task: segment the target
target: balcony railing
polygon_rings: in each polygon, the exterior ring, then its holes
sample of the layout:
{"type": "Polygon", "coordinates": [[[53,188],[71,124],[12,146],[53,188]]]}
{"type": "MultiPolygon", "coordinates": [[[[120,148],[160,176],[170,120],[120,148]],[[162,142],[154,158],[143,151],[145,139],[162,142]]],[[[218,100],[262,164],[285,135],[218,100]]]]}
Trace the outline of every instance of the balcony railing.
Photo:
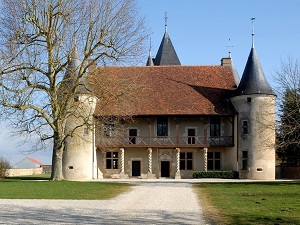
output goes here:
{"type": "Polygon", "coordinates": [[[219,146],[230,147],[234,146],[233,140],[233,136],[206,137],[202,136],[162,136],[152,137],[146,136],[148,137],[136,136],[129,136],[121,138],[108,137],[102,140],[102,145],[109,147],[186,147],[190,146],[197,147],[202,147],[219,146]]]}

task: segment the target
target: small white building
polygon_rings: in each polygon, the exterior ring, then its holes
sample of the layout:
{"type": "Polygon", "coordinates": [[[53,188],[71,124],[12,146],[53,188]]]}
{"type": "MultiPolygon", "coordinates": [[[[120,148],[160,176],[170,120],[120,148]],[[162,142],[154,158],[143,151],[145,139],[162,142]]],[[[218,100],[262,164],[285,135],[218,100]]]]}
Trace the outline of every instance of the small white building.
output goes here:
{"type": "Polygon", "coordinates": [[[37,160],[31,157],[26,157],[26,158],[20,161],[13,165],[13,168],[16,169],[24,169],[39,168],[43,166],[43,164],[37,160]]]}

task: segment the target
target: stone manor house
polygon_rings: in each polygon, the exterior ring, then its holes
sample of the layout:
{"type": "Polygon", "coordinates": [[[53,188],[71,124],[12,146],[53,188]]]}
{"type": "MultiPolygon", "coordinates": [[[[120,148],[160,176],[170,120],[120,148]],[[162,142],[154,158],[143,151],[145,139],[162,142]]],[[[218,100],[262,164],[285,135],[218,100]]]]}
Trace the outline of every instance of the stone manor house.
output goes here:
{"type": "MultiPolygon", "coordinates": [[[[145,66],[109,67],[105,68],[106,73],[111,77],[118,79],[129,77],[139,77],[138,82],[143,83],[144,89],[136,96],[137,100],[131,110],[132,117],[128,120],[116,121],[114,116],[118,114],[116,108],[122,111],[122,103],[116,106],[112,106],[106,113],[108,119],[102,120],[98,118],[101,102],[88,93],[78,92],[77,100],[87,109],[93,111],[90,121],[100,120],[103,129],[99,131],[97,127],[89,131],[84,127],[77,130],[78,136],[67,139],[63,160],[63,172],[65,179],[78,180],[109,178],[140,178],[144,179],[163,178],[192,178],[193,171],[238,171],[241,179],[275,179],[275,106],[275,95],[265,77],[253,43],[250,52],[241,80],[230,57],[222,58],[220,65],[185,66],[181,64],[166,28],[159,48],[155,58],[150,55],[145,66]],[[102,135],[96,135],[100,131],[102,135]]],[[[75,72],[78,59],[75,58],[71,64],[75,72]]],[[[67,123],[76,125],[76,118],[70,118],[67,123]]],[[[94,70],[100,74],[103,68],[95,66],[94,70]]]]}

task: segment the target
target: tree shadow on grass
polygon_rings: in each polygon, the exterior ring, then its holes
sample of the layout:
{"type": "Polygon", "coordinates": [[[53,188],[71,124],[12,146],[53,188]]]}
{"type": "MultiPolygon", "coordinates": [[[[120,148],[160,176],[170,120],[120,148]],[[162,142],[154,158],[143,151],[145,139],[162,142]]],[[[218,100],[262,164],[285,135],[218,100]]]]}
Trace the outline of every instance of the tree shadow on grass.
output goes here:
{"type": "Polygon", "coordinates": [[[41,175],[22,176],[18,176],[10,177],[6,177],[5,180],[33,180],[31,181],[40,180],[48,180],[48,181],[50,180],[50,176],[52,175],[49,174],[43,174],[41,175]]]}

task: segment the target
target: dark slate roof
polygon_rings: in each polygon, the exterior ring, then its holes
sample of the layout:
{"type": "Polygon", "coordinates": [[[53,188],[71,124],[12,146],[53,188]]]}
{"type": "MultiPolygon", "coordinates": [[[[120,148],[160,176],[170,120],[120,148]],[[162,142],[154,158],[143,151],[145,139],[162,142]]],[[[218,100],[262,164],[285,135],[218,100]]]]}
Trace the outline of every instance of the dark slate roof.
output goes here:
{"type": "Polygon", "coordinates": [[[70,62],[69,63],[67,67],[67,70],[65,75],[65,79],[72,79],[76,78],[77,75],[79,71],[80,67],[80,62],[78,54],[76,50],[74,50],[71,56],[70,62]]]}
{"type": "Polygon", "coordinates": [[[259,60],[256,51],[254,47],[252,47],[241,79],[240,83],[236,92],[236,95],[243,95],[260,94],[264,94],[275,95],[272,89],[268,83],[265,76],[259,60]]]}
{"type": "Polygon", "coordinates": [[[146,66],[154,66],[153,59],[150,53],[146,63],[146,66]]]}
{"type": "Polygon", "coordinates": [[[240,82],[240,78],[235,66],[233,62],[232,58],[230,58],[231,62],[231,66],[235,82],[237,87],[238,87],[238,86],[240,82]]]}
{"type": "MultiPolygon", "coordinates": [[[[94,70],[93,76],[95,80],[93,81],[95,94],[100,93],[103,95],[101,88],[102,79],[106,81],[106,89],[110,91],[106,94],[109,95],[113,92],[118,93],[126,89],[128,85],[133,84],[141,89],[136,93],[134,98],[124,96],[119,102],[105,104],[106,99],[112,99],[108,96],[104,96],[97,105],[95,115],[122,115],[128,108],[127,115],[134,115],[138,116],[149,115],[233,115],[237,113],[229,100],[236,86],[231,68],[222,66],[151,66],[136,66],[134,67],[99,67],[94,70]],[[107,81],[111,80],[110,85],[107,81]]],[[[130,96],[134,95],[131,92],[130,96]]]]}
{"type": "MultiPolygon", "coordinates": [[[[65,86],[68,86],[68,88],[74,87],[81,64],[78,54],[76,49],[75,49],[72,54],[70,61],[67,67],[67,70],[64,77],[65,82],[63,85],[65,89],[65,86]]],[[[79,84],[79,86],[77,89],[77,94],[83,94],[88,93],[90,88],[88,84],[87,83],[87,79],[84,77],[82,80],[82,84],[79,84]]]]}
{"type": "Polygon", "coordinates": [[[181,65],[181,64],[175,50],[167,31],[166,30],[162,40],[156,56],[154,61],[154,65],[158,66],[163,65],[181,65]]]}

